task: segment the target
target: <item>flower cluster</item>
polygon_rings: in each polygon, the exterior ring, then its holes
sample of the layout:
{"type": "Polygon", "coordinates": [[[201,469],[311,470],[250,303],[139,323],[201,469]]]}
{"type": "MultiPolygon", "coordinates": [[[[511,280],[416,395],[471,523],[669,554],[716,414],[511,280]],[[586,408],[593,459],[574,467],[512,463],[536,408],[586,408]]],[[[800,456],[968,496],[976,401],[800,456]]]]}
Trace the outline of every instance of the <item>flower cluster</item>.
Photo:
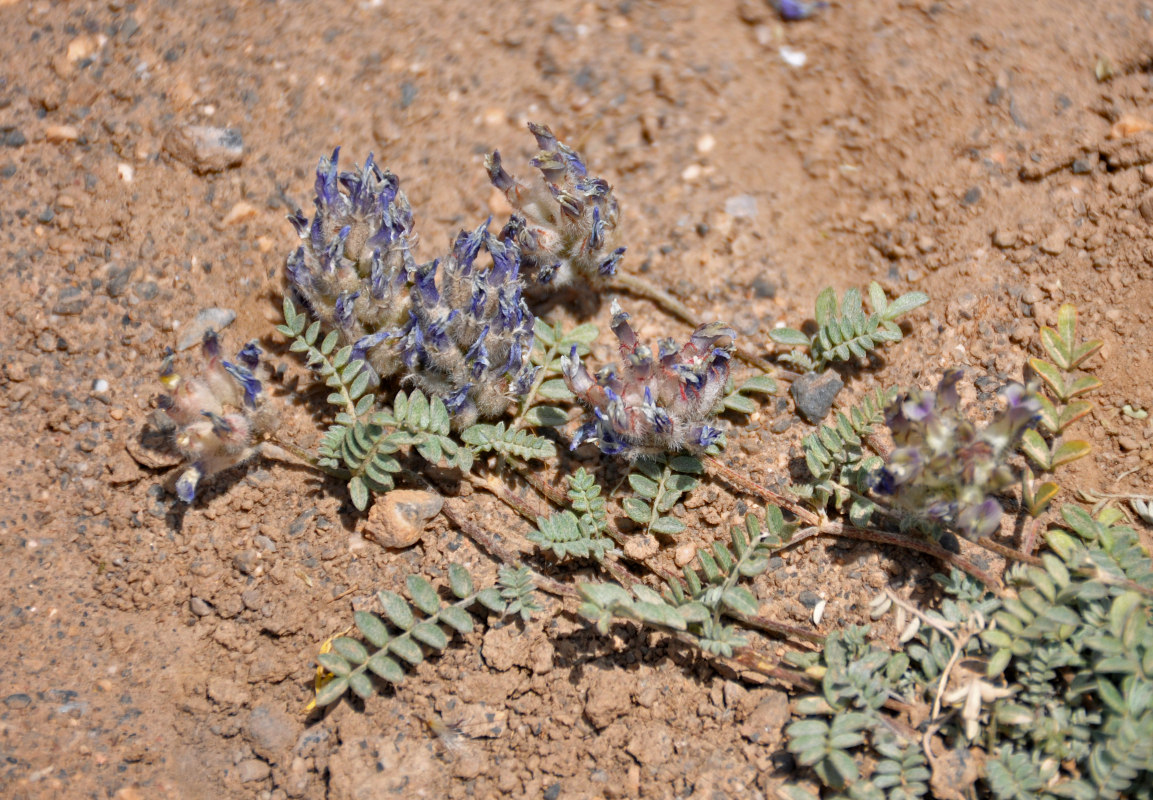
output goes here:
{"type": "Polygon", "coordinates": [[[501,234],[501,238],[515,243],[520,250],[523,268],[541,282],[558,286],[565,285],[579,278],[595,286],[613,275],[625,251],[625,247],[614,247],[620,209],[609,184],[601,178],[589,176],[581,156],[556,138],[547,126],[528,123],[541,151],[529,162],[541,172],[543,180],[530,186],[523,185],[504,170],[499,152],[495,151],[485,160],[491,183],[505,194],[515,211],[501,234]]]}
{"type": "Polygon", "coordinates": [[[473,231],[459,233],[451,254],[441,262],[434,261],[416,268],[411,299],[411,317],[400,344],[407,377],[426,393],[442,397],[457,429],[469,426],[480,417],[496,417],[506,410],[511,396],[526,393],[537,372],[527,360],[532,347],[534,318],[522,298],[522,284],[519,277],[519,254],[515,245],[504,243],[488,232],[488,222],[473,231]],[[481,270],[475,263],[482,247],[491,255],[492,267],[481,270]],[[441,280],[437,285],[438,266],[441,280]]]}
{"type": "Polygon", "coordinates": [[[1037,396],[1020,384],[1010,384],[1001,392],[1008,405],[982,430],[960,412],[956,385],[962,376],[961,369],[947,370],[935,392],[912,389],[886,409],[886,422],[897,445],[884,469],[880,470],[875,490],[893,497],[896,505],[924,516],[930,521],[975,539],[997,531],[1003,511],[995,495],[1017,481],[1014,472],[1006,462],[1024,431],[1035,421],[1041,409],[1037,396]]]}
{"type": "Polygon", "coordinates": [[[160,398],[160,406],[175,425],[173,441],[176,449],[191,464],[178,475],[175,484],[176,493],[183,502],[192,502],[199,484],[204,478],[241,463],[255,455],[259,436],[273,429],[276,417],[270,406],[266,405],[262,384],[255,376],[260,364],[261,349],[254,343],[248,343],[238,354],[236,363],[222,360],[219,340],[214,331],[207,331],[201,346],[202,367],[196,377],[184,378],[175,372],[172,355],[165,360],[160,379],[168,393],[160,398]]]}
{"type": "Polygon", "coordinates": [[[303,243],[288,257],[287,270],[290,287],[325,328],[339,332],[341,344],[352,345],[352,360],[364,360],[380,379],[395,375],[444,400],[458,428],[505,411],[511,394],[525,390],[535,374],[529,364],[534,319],[521,297],[520,254],[516,241],[502,241],[488,232],[488,222],[471,232],[461,232],[449,257],[418,265],[411,254],[416,242],[411,208],[394,174],[378,167],[370,155],[363,168],[338,173],[339,147],[330,158],[322,158],[317,169],[315,216],[310,222],[300,211],[290,217],[303,243]],[[475,263],[482,248],[492,257],[492,267],[481,269],[475,263]]]}
{"type": "Polygon", "coordinates": [[[720,439],[721,431],[705,422],[724,392],[735,346],[735,331],[720,322],[700,326],[685,345],[679,347],[673,339],[659,340],[656,353],[639,341],[628,323],[629,316],[613,300],[611,327],[618,340],[623,364],[604,367],[593,379],[574,351],[563,362],[564,377],[569,389],[592,409],[595,419],[579,429],[572,444],[574,448],[586,441],[596,443],[604,454],[626,454],[631,458],[683,449],[698,454],[720,439]]]}
{"type": "Polygon", "coordinates": [[[317,169],[315,215],[311,222],[299,210],[289,217],[302,243],[286,260],[290,287],[325,328],[339,330],[343,344],[355,344],[359,353],[381,378],[401,371],[400,331],[409,321],[409,291],[415,265],[410,251],[415,243],[412,211],[395,175],[375,164],[371,154],[362,169],[338,173],[339,147],[330,158],[322,158],[317,169]]]}

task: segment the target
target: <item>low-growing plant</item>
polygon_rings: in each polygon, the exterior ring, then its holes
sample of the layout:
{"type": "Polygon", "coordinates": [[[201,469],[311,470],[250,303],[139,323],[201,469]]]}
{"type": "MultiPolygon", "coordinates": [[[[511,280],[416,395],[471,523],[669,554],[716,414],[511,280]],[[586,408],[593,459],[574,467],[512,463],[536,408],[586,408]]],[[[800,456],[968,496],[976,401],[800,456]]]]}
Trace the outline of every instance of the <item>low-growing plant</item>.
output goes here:
{"type": "MultiPolygon", "coordinates": [[[[189,503],[204,480],[259,453],[265,442],[278,443],[316,469],[345,481],[355,509],[402,484],[451,493],[460,482],[490,493],[526,520],[523,542],[510,549],[516,526],[495,535],[472,523],[447,500],[443,514],[501,564],[496,585],[477,590],[468,571],[451,564],[442,588],[415,574],[406,578],[408,597],[381,590],[378,612],[359,607],[352,618],[359,637],[334,636],[321,648],[315,705],[330,706],[350,692],[367,699],[461,635],[466,640],[488,614],[528,617],[543,610],[538,590],[564,598],[602,634],[616,621],[641,624],[795,691],[786,747],[817,793],[794,782],[781,791],[794,798],[1042,797],[1146,797],[1153,793],[1153,566],[1138,537],[1113,507],[1062,506],[1063,526],[1046,528],[1040,557],[1029,539],[1016,551],[996,541],[1006,507],[1016,498],[1034,533],[1060,487],[1024,468],[1018,447],[1044,475],[1089,451],[1085,442],[1064,439],[1070,425],[1091,411],[1081,397],[1101,382],[1078,372],[1101,344],[1078,340],[1075,308],[1062,306],[1056,329],[1042,328],[1042,345],[1052,361],[1030,360],[1047,393],[1016,383],[1004,389],[1005,407],[980,427],[960,405],[960,371],[947,371],[935,390],[878,387],[803,438],[802,451],[809,478],[779,491],[761,485],[723,459],[724,427],[757,414],[756,395],[774,394],[788,374],[739,347],[734,330],[720,321],[701,326],[683,305],[622,270],[621,212],[608,182],[588,175],[584,159],[543,126],[533,125],[540,184],[523,185],[506,172],[496,152],[486,161],[490,179],[507,195],[515,214],[495,236],[487,223],[459,234],[444,260],[416,263],[412,212],[395,176],[368,160],[362,169],[338,173],[338,152],[319,162],[315,218],[291,217],[302,243],[287,259],[289,289],[279,330],[327,392],[329,426],[312,452],[279,437],[254,345],[224,363],[214,334],[206,338],[200,375],[181,380],[170,361],[162,373],[173,446],[186,460],[174,488],[189,503]],[[932,555],[948,567],[935,606],[923,608],[887,589],[870,606],[874,620],[896,608],[898,634],[889,644],[862,626],[820,633],[761,615],[757,582],[776,555],[813,536],[849,537],[932,555]],[[522,269],[542,288],[581,280],[597,291],[618,288],[650,299],[694,328],[686,343],[661,338],[654,350],[641,342],[614,299],[611,325],[621,363],[589,372],[598,329],[587,323],[570,328],[535,317],[523,295],[522,269]],[[708,481],[764,502],[721,540],[705,528],[689,531],[683,500],[708,481]],[[630,543],[634,532],[654,547],[690,534],[705,540],[677,575],[630,543]],[[1009,560],[1001,577],[959,551],[958,534],[1009,560]],[[760,372],[739,383],[732,378],[734,356],[755,364],[760,372]],[[781,659],[763,636],[784,637],[796,647],[781,659]],[[565,450],[595,444],[576,455],[595,460],[575,469],[565,450]]],[[[820,292],[813,336],[788,327],[772,332],[774,343],[794,347],[779,360],[808,372],[851,361],[904,337],[896,320],[929,300],[917,291],[892,300],[873,282],[867,316],[858,290],[820,292]]],[[[1148,523],[1148,497],[1119,494],[1136,514],[1148,523]]]]}
{"type": "Polygon", "coordinates": [[[785,327],[773,329],[769,335],[776,344],[794,347],[780,359],[794,365],[804,372],[819,372],[831,364],[862,358],[883,344],[902,341],[903,333],[895,320],[928,302],[928,295],[922,292],[909,292],[890,302],[880,284],[874,281],[867,287],[873,312],[867,315],[863,311],[861,292],[855,288],[847,289],[839,307],[833,287],[826,288],[817,297],[814,315],[817,330],[810,336],[797,329],[785,327]]]}

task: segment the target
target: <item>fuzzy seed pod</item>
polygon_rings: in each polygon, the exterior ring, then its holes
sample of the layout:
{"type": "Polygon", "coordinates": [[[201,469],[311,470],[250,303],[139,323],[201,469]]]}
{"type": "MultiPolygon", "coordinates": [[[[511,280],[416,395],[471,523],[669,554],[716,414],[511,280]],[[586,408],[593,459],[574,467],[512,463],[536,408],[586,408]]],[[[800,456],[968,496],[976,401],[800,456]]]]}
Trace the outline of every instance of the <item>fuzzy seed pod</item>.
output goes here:
{"type": "Polygon", "coordinates": [[[530,186],[522,184],[504,170],[499,152],[495,151],[485,160],[491,183],[505,194],[515,211],[500,235],[502,239],[516,243],[520,250],[523,270],[540,282],[560,286],[582,279],[593,286],[601,285],[614,274],[626,249],[615,245],[620,209],[610,186],[603,178],[589,176],[581,156],[555,137],[547,126],[529,123],[529,129],[541,150],[529,163],[541,172],[542,180],[530,186]]]}
{"type": "Polygon", "coordinates": [[[273,429],[276,416],[266,403],[262,385],[255,375],[260,366],[261,349],[251,342],[241,350],[235,363],[222,360],[218,336],[209,330],[202,341],[200,370],[195,377],[183,378],[175,372],[172,357],[166,359],[161,375],[161,381],[167,391],[161,398],[160,406],[174,424],[173,445],[191,465],[180,473],[175,483],[176,494],[185,502],[193,502],[199,483],[204,479],[247,460],[255,454],[259,436],[273,429]]]}
{"type": "Polygon", "coordinates": [[[480,417],[496,417],[505,411],[512,396],[526,393],[537,371],[528,363],[533,340],[534,319],[522,298],[522,284],[519,277],[519,255],[515,245],[503,243],[488,232],[488,221],[472,232],[462,231],[457,237],[452,253],[441,261],[434,261],[416,268],[412,294],[411,319],[400,342],[407,378],[425,393],[442,397],[458,429],[469,426],[480,417]],[[492,266],[482,269],[475,263],[482,249],[491,255],[492,266]]]}
{"type": "Polygon", "coordinates": [[[585,441],[596,443],[605,454],[623,454],[631,458],[682,450],[699,454],[719,439],[721,431],[705,422],[723,395],[735,346],[735,330],[719,322],[700,326],[685,345],[679,347],[672,339],[659,340],[657,353],[638,341],[628,322],[629,317],[614,300],[612,306],[612,329],[619,341],[622,364],[605,367],[593,378],[573,351],[563,362],[564,377],[569,389],[592,409],[595,419],[579,428],[572,445],[573,449],[585,441]]]}
{"type": "Polygon", "coordinates": [[[886,409],[886,422],[897,445],[873,487],[878,493],[893,496],[894,504],[974,540],[997,531],[1003,511],[995,495],[1019,480],[1007,461],[1024,431],[1034,423],[1041,409],[1036,395],[1015,382],[1001,391],[1008,405],[982,430],[961,413],[956,385],[964,373],[958,368],[945,372],[935,392],[913,388],[886,409]]]}
{"type": "Polygon", "coordinates": [[[409,321],[409,290],[415,265],[411,252],[415,242],[412,211],[395,175],[375,164],[370,154],[363,168],[338,174],[339,147],[330,158],[322,158],[317,169],[315,206],[316,214],[311,222],[299,211],[289,217],[303,244],[287,258],[287,271],[290,287],[325,328],[339,330],[343,344],[354,344],[357,357],[364,358],[380,377],[392,376],[402,368],[400,349],[401,328],[409,321]]]}

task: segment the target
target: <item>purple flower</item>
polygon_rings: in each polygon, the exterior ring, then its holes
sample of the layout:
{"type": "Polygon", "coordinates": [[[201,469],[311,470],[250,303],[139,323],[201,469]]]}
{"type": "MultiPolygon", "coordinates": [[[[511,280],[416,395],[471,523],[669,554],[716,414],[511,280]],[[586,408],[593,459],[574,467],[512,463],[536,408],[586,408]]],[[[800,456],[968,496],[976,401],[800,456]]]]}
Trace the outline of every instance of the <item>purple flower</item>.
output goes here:
{"type": "Polygon", "coordinates": [[[588,176],[585,164],[580,155],[555,137],[548,127],[529,122],[529,129],[536,139],[540,152],[529,161],[541,173],[541,180],[528,185],[520,183],[504,169],[499,152],[495,151],[485,160],[491,182],[504,193],[515,210],[499,237],[502,241],[516,245],[520,253],[521,267],[539,282],[562,286],[579,279],[598,286],[614,273],[624,252],[623,246],[614,248],[619,217],[619,206],[608,183],[602,179],[588,176]]]}
{"type": "Polygon", "coordinates": [[[410,250],[413,238],[411,209],[395,175],[377,166],[370,154],[363,167],[347,172],[338,171],[339,147],[330,158],[321,159],[317,169],[315,205],[316,214],[310,222],[299,210],[289,217],[300,238],[300,246],[287,258],[286,269],[290,289],[325,328],[339,330],[342,344],[364,343],[361,351],[376,374],[386,378],[403,368],[398,337],[369,338],[378,332],[400,330],[408,319],[409,289],[415,267],[410,250]]]}
{"type": "Polygon", "coordinates": [[[515,246],[501,241],[487,231],[488,222],[473,231],[459,233],[450,256],[417,268],[411,296],[411,316],[399,344],[407,371],[406,378],[426,393],[443,398],[453,413],[453,422],[458,428],[467,427],[479,418],[497,416],[505,411],[512,396],[528,389],[535,371],[527,359],[532,346],[534,319],[522,297],[519,254],[515,246]],[[477,261],[482,250],[489,252],[491,267],[481,268],[477,261]]]}
{"type": "Polygon", "coordinates": [[[985,428],[979,428],[960,412],[957,385],[963,371],[956,369],[945,372],[935,393],[913,388],[886,409],[886,420],[897,446],[875,480],[874,491],[892,497],[894,504],[942,529],[952,529],[974,540],[997,531],[1003,510],[995,495],[1017,481],[1017,476],[1007,462],[1022,434],[1034,421],[1041,408],[1035,395],[1019,384],[1012,384],[1003,391],[1007,404],[985,428]]]}
{"type": "Polygon", "coordinates": [[[665,339],[658,344],[658,356],[637,338],[628,322],[629,316],[613,301],[611,327],[620,344],[621,365],[603,368],[594,379],[573,349],[561,364],[567,387],[593,410],[594,420],[579,428],[572,447],[592,441],[606,454],[627,454],[630,458],[682,450],[698,453],[719,441],[721,430],[705,423],[724,391],[728,377],[730,357],[735,346],[735,331],[720,322],[701,326],[682,348],[665,339]]]}
{"type": "Polygon", "coordinates": [[[807,19],[828,6],[828,3],[821,0],[814,2],[803,0],[772,0],[774,6],[783,20],[794,21],[807,19]]]}
{"type": "Polygon", "coordinates": [[[275,416],[270,406],[266,405],[261,381],[256,376],[255,371],[260,368],[260,348],[250,342],[239,352],[237,364],[222,360],[219,338],[210,330],[202,342],[199,367],[193,377],[183,377],[176,371],[173,357],[169,356],[162,367],[161,381],[167,393],[161,397],[159,406],[173,423],[173,446],[189,463],[172,486],[182,501],[191,503],[202,480],[251,458],[257,451],[258,439],[275,427],[275,416]]]}

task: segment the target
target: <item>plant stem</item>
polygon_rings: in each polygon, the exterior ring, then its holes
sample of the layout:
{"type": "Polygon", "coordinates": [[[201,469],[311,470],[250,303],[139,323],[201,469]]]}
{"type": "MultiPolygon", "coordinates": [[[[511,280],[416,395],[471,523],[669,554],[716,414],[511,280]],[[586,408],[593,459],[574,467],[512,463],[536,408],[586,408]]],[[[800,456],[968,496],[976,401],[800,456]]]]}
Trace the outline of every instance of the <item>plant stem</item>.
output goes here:
{"type": "MultiPolygon", "coordinates": [[[[636,275],[619,270],[612,280],[610,285],[615,285],[638,297],[649,300],[666,312],[694,328],[700,325],[699,318],[686,306],[671,295],[636,275]]],[[[775,374],[776,368],[763,358],[738,345],[735,350],[738,358],[768,374],[775,374]]]]}
{"type": "Polygon", "coordinates": [[[824,643],[826,637],[800,627],[778,622],[760,615],[754,615],[735,614],[731,612],[726,612],[726,616],[730,616],[751,627],[788,638],[793,637],[820,645],[824,643]]]}
{"type": "Polygon", "coordinates": [[[1000,544],[987,537],[981,537],[977,540],[977,544],[984,548],[1001,556],[1011,562],[1021,562],[1029,564],[1033,566],[1042,566],[1043,563],[1041,559],[1026,553],[1000,544]]]}
{"type": "Polygon", "coordinates": [[[465,479],[475,487],[490,493],[514,511],[531,522],[535,522],[538,516],[544,516],[541,512],[530,506],[528,502],[512,493],[502,482],[493,477],[483,478],[470,472],[465,474],[465,479]]]}
{"type": "MultiPolygon", "coordinates": [[[[519,566],[523,564],[520,554],[506,547],[498,536],[473,523],[466,518],[466,509],[457,507],[458,501],[452,498],[446,498],[442,511],[447,519],[478,544],[503,563],[510,566],[519,566]]],[[[561,598],[574,598],[580,596],[575,588],[530,569],[534,584],[543,591],[561,598]]]]}
{"type": "Polygon", "coordinates": [[[702,461],[710,472],[728,483],[737,490],[757,498],[763,502],[773,504],[790,511],[807,525],[821,525],[821,519],[815,514],[801,506],[792,499],[761,486],[750,480],[741,473],[727,466],[715,456],[702,456],[702,461]]]}
{"type": "Polygon", "coordinates": [[[958,568],[980,581],[999,595],[1002,590],[1001,582],[964,557],[948,550],[933,542],[885,532],[873,529],[847,526],[835,521],[824,526],[820,530],[821,535],[856,539],[906,548],[936,557],[947,564],[958,568]]]}

